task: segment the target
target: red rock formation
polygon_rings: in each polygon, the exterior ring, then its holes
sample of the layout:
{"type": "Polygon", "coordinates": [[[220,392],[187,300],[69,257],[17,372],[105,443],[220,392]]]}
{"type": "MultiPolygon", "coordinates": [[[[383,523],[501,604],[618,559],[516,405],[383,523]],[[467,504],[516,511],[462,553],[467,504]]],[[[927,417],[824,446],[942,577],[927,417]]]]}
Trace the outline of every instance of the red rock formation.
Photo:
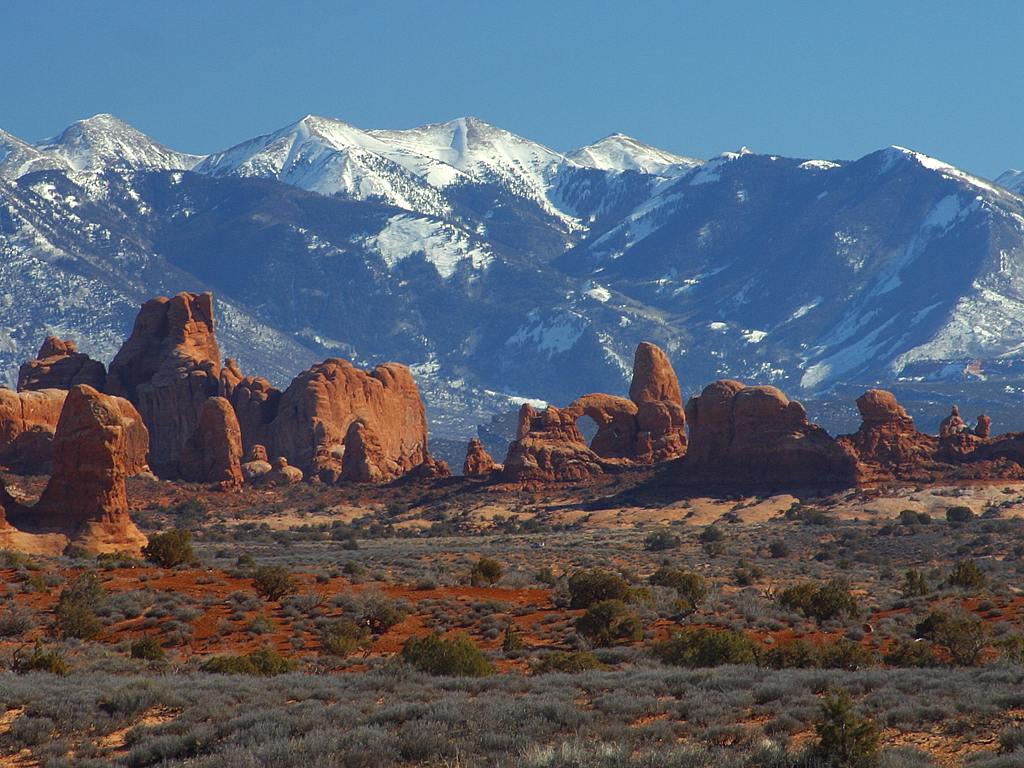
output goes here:
{"type": "Polygon", "coordinates": [[[242,452],[241,430],[231,405],[224,397],[210,397],[203,403],[197,428],[188,442],[182,455],[181,472],[183,478],[195,482],[216,483],[226,490],[236,490],[243,484],[240,463],[242,452]]]}
{"type": "Polygon", "coordinates": [[[605,466],[599,456],[587,446],[577,428],[573,417],[551,406],[538,415],[529,404],[524,404],[520,411],[517,439],[510,444],[501,477],[507,482],[557,482],[586,480],[604,472],[605,466]]]}
{"type": "Polygon", "coordinates": [[[922,474],[931,470],[938,444],[935,438],[917,431],[911,418],[890,392],[876,389],[867,391],[855,401],[863,422],[856,433],[839,437],[838,442],[854,451],[863,465],[861,469],[864,479],[879,480],[895,477],[910,479],[921,478],[922,474]]]}
{"type": "Polygon", "coordinates": [[[0,388],[0,464],[15,472],[30,474],[48,473],[51,467],[53,438],[67,391],[54,389],[20,392],[0,388]]]}
{"type": "Polygon", "coordinates": [[[401,476],[430,461],[425,410],[416,385],[406,367],[395,363],[384,364],[371,371],[360,370],[343,360],[331,358],[298,375],[282,394],[263,380],[251,377],[243,379],[234,386],[231,396],[242,429],[244,445],[263,444],[274,455],[282,455],[306,473],[330,482],[339,477],[360,482],[386,482],[401,476]]]}
{"type": "Polygon", "coordinates": [[[261,484],[276,486],[284,486],[293,485],[299,483],[303,480],[303,475],[302,471],[295,467],[290,466],[285,457],[277,457],[272,464],[272,470],[259,478],[261,484]]]}
{"type": "Polygon", "coordinates": [[[948,437],[968,430],[967,425],[960,416],[958,406],[953,404],[950,415],[940,422],[939,433],[940,438],[948,437]]]}
{"type": "Polygon", "coordinates": [[[746,387],[736,381],[719,381],[707,386],[701,394],[690,399],[685,410],[690,427],[690,444],[681,466],[683,482],[695,484],[726,484],[733,488],[767,486],[792,486],[852,485],[858,477],[855,457],[829,437],[823,429],[808,422],[804,408],[800,403],[790,400],[776,388],[768,386],[746,387]]]}
{"type": "Polygon", "coordinates": [[[591,441],[590,448],[599,456],[607,458],[633,458],[637,451],[637,438],[638,430],[637,417],[638,407],[631,400],[607,394],[588,394],[579,398],[561,412],[566,419],[571,419],[574,424],[580,417],[585,415],[593,420],[597,426],[597,431],[591,441]]]}
{"type": "Polygon", "coordinates": [[[20,367],[17,387],[18,391],[53,389],[68,389],[77,384],[86,384],[98,389],[104,386],[106,371],[102,363],[91,359],[88,355],[78,352],[75,344],[71,339],[63,340],[49,335],[44,341],[35,359],[26,362],[20,367]]]}
{"type": "Polygon", "coordinates": [[[272,471],[272,467],[268,460],[266,450],[263,445],[255,444],[249,451],[240,467],[244,481],[251,483],[257,482],[262,477],[268,474],[272,471]]]}
{"type": "MultiPolygon", "coordinates": [[[[0,463],[12,471],[29,474],[46,474],[51,472],[54,436],[67,395],[67,390],[51,389],[16,393],[10,390],[0,388],[0,463]]],[[[125,465],[129,476],[147,471],[148,434],[141,417],[133,405],[122,398],[110,397],[111,401],[128,423],[125,465]]]]}
{"type": "Polygon", "coordinates": [[[633,377],[629,391],[629,397],[635,403],[650,401],[670,401],[682,407],[681,392],[675,372],[668,358],[660,348],[648,342],[641,342],[635,351],[633,370],[633,377]]]}
{"type": "Polygon", "coordinates": [[[203,402],[219,392],[220,357],[214,333],[212,294],[181,293],[172,298],[158,297],[145,303],[136,319],[132,333],[111,363],[106,382],[106,392],[127,398],[138,408],[150,432],[150,463],[158,473],[172,478],[180,475],[182,452],[198,425],[203,402]]]}
{"type": "Polygon", "coordinates": [[[485,478],[501,470],[502,466],[495,462],[478,437],[470,438],[463,467],[463,475],[468,477],[485,478]]]}
{"type": "Polygon", "coordinates": [[[974,434],[981,439],[987,439],[990,437],[991,425],[991,419],[987,414],[982,414],[977,417],[976,426],[974,430],[974,434]]]}
{"type": "Polygon", "coordinates": [[[133,423],[122,414],[122,407],[114,398],[103,395],[87,385],[77,385],[68,392],[53,442],[53,473],[37,504],[30,508],[19,507],[11,519],[18,527],[41,533],[58,532],[67,537],[70,543],[92,551],[139,551],[146,541],[129,517],[125,486],[133,423]]]}

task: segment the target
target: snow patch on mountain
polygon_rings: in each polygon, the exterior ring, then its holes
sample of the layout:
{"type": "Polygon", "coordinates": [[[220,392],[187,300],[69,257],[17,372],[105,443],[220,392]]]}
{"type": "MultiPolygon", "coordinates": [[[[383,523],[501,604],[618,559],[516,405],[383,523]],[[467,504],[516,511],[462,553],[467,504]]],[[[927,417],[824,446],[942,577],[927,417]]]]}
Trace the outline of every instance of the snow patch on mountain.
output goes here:
{"type": "Polygon", "coordinates": [[[560,312],[549,318],[541,318],[539,311],[533,309],[528,316],[528,323],[519,327],[514,334],[507,339],[506,346],[519,346],[530,344],[536,347],[539,351],[546,352],[548,356],[569,351],[581,337],[587,325],[587,321],[581,316],[573,312],[567,311],[560,312]]]}
{"type": "Polygon", "coordinates": [[[473,269],[483,269],[493,261],[493,254],[486,246],[473,242],[465,232],[448,223],[409,215],[391,217],[382,231],[366,240],[367,245],[381,256],[389,268],[393,268],[400,262],[418,253],[422,253],[444,279],[451,277],[462,262],[468,262],[473,269]]]}

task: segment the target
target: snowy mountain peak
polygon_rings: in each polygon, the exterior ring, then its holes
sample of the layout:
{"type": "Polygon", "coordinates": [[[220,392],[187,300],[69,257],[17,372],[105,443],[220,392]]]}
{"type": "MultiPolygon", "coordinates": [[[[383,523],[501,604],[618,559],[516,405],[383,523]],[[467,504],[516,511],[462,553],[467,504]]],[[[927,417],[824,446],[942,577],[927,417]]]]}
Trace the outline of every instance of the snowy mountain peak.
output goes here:
{"type": "Polygon", "coordinates": [[[687,170],[702,164],[701,160],[673,154],[644,143],[620,133],[614,133],[595,142],[568,153],[566,158],[579,165],[611,172],[620,172],[629,170],[658,175],[669,175],[687,170]]]}
{"type": "Polygon", "coordinates": [[[200,161],[201,157],[172,150],[155,141],[130,125],[112,115],[104,113],[73,123],[57,136],[35,145],[38,150],[65,163],[72,169],[78,171],[98,172],[112,167],[151,170],[167,170],[190,169],[200,161]]]}
{"type": "Polygon", "coordinates": [[[1009,169],[995,179],[995,183],[1005,188],[1020,194],[1024,194],[1024,171],[1013,169],[1009,169]]]}
{"type": "Polygon", "coordinates": [[[32,145],[0,129],[0,178],[15,179],[25,174],[37,171],[54,169],[67,170],[66,164],[56,158],[48,156],[32,145]]]}

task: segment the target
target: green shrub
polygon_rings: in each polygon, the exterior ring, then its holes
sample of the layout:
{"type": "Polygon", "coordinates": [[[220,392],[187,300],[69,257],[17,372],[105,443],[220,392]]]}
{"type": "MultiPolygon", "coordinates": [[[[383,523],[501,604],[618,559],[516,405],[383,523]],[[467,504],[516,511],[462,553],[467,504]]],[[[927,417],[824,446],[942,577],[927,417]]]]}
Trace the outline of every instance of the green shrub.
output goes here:
{"type": "Polygon", "coordinates": [[[938,662],[935,656],[932,643],[923,641],[908,641],[904,640],[893,645],[883,659],[887,665],[900,668],[925,668],[937,666],[938,662]]]}
{"type": "Polygon", "coordinates": [[[638,617],[628,609],[622,600],[606,600],[595,603],[588,608],[586,613],[575,621],[575,627],[577,632],[595,644],[601,646],[608,646],[621,642],[637,641],[643,637],[642,626],[638,617]]]}
{"type": "Polygon", "coordinates": [[[191,533],[184,529],[174,529],[169,531],[152,535],[142,551],[145,558],[160,567],[171,568],[181,565],[190,565],[195,563],[196,559],[191,544],[191,533]]]}
{"type": "Polygon", "coordinates": [[[916,569],[911,569],[905,572],[904,581],[904,585],[902,591],[903,595],[908,598],[928,595],[930,588],[924,574],[916,569]]]}
{"type": "Polygon", "coordinates": [[[790,548],[788,544],[781,540],[776,540],[770,543],[769,548],[770,556],[775,559],[780,559],[788,557],[790,553],[790,548]]]}
{"type": "Polygon", "coordinates": [[[514,625],[510,622],[506,626],[505,632],[503,637],[502,646],[502,651],[506,654],[513,653],[523,649],[524,643],[520,634],[514,625]]]}
{"type": "Polygon", "coordinates": [[[33,613],[29,610],[15,605],[8,608],[0,615],[0,638],[16,637],[22,635],[31,630],[34,626],[33,613]]]}
{"type": "Polygon", "coordinates": [[[266,565],[256,569],[253,575],[254,586],[257,594],[269,601],[276,601],[287,595],[297,592],[297,587],[289,571],[282,566],[266,565]]]}
{"type": "Polygon", "coordinates": [[[370,633],[367,627],[358,625],[351,621],[343,620],[338,620],[329,623],[323,629],[321,635],[321,644],[327,652],[340,657],[346,657],[359,650],[368,648],[370,644],[370,633]]]}
{"type": "Polygon", "coordinates": [[[625,580],[617,574],[597,569],[573,572],[568,581],[568,588],[570,596],[570,607],[577,609],[589,607],[595,603],[607,600],[624,600],[628,595],[629,587],[625,580]]]}
{"type": "Polygon", "coordinates": [[[932,612],[914,628],[916,636],[930,640],[948,653],[951,663],[958,666],[974,666],[979,663],[989,636],[988,627],[978,618],[969,614],[953,614],[943,610],[937,610],[932,612]]]}
{"type": "Polygon", "coordinates": [[[903,509],[899,514],[898,519],[900,524],[906,526],[929,525],[932,521],[931,516],[927,513],[923,512],[919,512],[909,509],[903,509]]]}
{"type": "Polygon", "coordinates": [[[149,661],[162,661],[165,657],[165,652],[156,636],[150,635],[145,635],[132,643],[130,647],[130,652],[131,658],[149,661]]]}
{"type": "Polygon", "coordinates": [[[436,632],[422,637],[412,637],[407,640],[402,649],[402,660],[423,672],[437,676],[454,676],[483,677],[492,674],[491,666],[473,642],[465,635],[459,635],[446,639],[436,632]]]}
{"type": "Polygon", "coordinates": [[[703,601],[707,593],[707,588],[704,578],[699,574],[667,566],[663,566],[653,573],[648,580],[651,585],[675,589],[679,596],[695,608],[703,601]]]}
{"type": "Polygon", "coordinates": [[[493,585],[499,581],[503,573],[503,567],[499,562],[493,559],[484,557],[479,559],[474,565],[470,572],[470,583],[474,586],[493,585]]]}
{"type": "Polygon", "coordinates": [[[872,720],[858,715],[854,710],[850,696],[845,690],[840,690],[837,695],[827,697],[821,708],[821,714],[815,725],[818,742],[815,748],[816,757],[825,765],[835,768],[874,768],[879,765],[880,754],[878,729],[872,720]]]}
{"type": "Polygon", "coordinates": [[[977,566],[973,560],[957,560],[952,571],[947,579],[947,584],[954,587],[971,590],[979,590],[985,587],[987,583],[987,578],[977,566]]]}
{"type": "Polygon", "coordinates": [[[975,514],[968,506],[955,506],[947,509],[946,514],[947,521],[953,523],[965,523],[975,519],[975,514]]]}
{"type": "Polygon", "coordinates": [[[820,622],[843,616],[854,618],[859,615],[859,609],[845,582],[841,580],[831,580],[823,584],[807,582],[789,587],[780,594],[779,601],[783,606],[800,612],[820,622]]]}
{"type": "Polygon", "coordinates": [[[217,656],[210,658],[201,665],[200,670],[207,672],[225,674],[235,674],[259,676],[273,676],[291,671],[295,666],[294,662],[287,659],[272,649],[260,649],[244,655],[233,656],[229,655],[217,656]]]}
{"type": "Polygon", "coordinates": [[[692,668],[711,667],[727,664],[749,664],[755,661],[757,654],[757,646],[742,632],[726,628],[690,627],[673,634],[666,640],[654,645],[654,653],[663,663],[692,668]]]}
{"type": "Polygon", "coordinates": [[[542,674],[558,672],[574,674],[593,669],[599,669],[605,667],[591,651],[555,651],[544,656],[532,666],[533,674],[542,674]]]}
{"type": "Polygon", "coordinates": [[[644,548],[646,551],[657,552],[678,548],[681,543],[680,537],[668,530],[658,530],[647,535],[644,540],[644,548]]]}
{"type": "Polygon", "coordinates": [[[870,650],[858,643],[842,638],[835,641],[817,644],[803,640],[797,640],[772,647],[760,654],[765,665],[776,669],[805,668],[839,669],[854,670],[870,666],[874,663],[874,658],[870,650]]]}
{"type": "Polygon", "coordinates": [[[46,650],[41,644],[36,643],[31,652],[25,655],[21,649],[16,650],[13,657],[12,670],[20,674],[31,672],[43,672],[63,676],[70,673],[70,668],[62,654],[54,650],[46,650]]]}
{"type": "Polygon", "coordinates": [[[102,626],[95,612],[104,602],[104,592],[98,577],[92,573],[83,573],[74,579],[60,594],[55,611],[57,618],[57,626],[64,637],[83,639],[92,639],[99,635],[102,630],[102,626]]]}

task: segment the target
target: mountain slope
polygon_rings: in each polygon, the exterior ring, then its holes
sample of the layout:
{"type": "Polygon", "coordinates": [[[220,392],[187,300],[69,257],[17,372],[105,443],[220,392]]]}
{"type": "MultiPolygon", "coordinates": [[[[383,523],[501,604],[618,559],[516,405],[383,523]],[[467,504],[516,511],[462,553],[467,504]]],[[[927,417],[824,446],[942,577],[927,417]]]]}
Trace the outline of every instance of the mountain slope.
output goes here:
{"type": "Polygon", "coordinates": [[[565,157],[578,165],[613,172],[620,172],[629,170],[658,175],[674,175],[702,164],[702,161],[673,154],[643,143],[622,134],[612,134],[598,141],[568,153],[565,157]]]}

